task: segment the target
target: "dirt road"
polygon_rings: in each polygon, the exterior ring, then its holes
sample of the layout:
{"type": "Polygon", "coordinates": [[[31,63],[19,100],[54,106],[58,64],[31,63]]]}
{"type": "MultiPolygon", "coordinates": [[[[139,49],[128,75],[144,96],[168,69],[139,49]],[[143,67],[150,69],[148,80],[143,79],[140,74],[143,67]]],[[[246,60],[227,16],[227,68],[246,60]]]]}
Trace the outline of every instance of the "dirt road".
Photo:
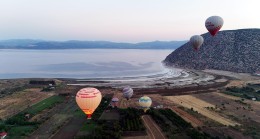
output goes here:
{"type": "Polygon", "coordinates": [[[166,139],[160,129],[157,125],[151,118],[149,115],[143,115],[142,118],[146,127],[148,131],[148,134],[151,139],[166,139]]]}

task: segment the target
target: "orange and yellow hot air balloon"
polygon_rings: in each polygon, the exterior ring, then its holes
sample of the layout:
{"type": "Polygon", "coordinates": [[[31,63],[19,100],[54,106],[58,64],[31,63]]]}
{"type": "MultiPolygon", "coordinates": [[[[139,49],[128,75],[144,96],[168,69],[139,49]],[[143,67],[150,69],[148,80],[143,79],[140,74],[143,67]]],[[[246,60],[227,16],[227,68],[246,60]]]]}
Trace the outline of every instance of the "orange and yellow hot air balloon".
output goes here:
{"type": "Polygon", "coordinates": [[[91,118],[92,113],[93,113],[100,103],[102,98],[101,92],[97,89],[95,88],[84,88],[80,90],[77,93],[76,97],[76,101],[81,110],[86,114],[88,119],[92,119],[91,118]]]}

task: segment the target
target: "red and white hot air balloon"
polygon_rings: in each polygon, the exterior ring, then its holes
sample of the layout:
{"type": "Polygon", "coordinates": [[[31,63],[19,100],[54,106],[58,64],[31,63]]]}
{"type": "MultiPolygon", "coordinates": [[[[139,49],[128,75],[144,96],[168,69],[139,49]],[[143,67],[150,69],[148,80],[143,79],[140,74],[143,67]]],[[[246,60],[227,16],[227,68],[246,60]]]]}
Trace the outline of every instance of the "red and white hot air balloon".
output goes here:
{"type": "Polygon", "coordinates": [[[208,18],[207,18],[205,22],[205,26],[212,36],[215,36],[219,30],[220,30],[223,25],[224,21],[223,20],[220,16],[212,16],[208,18]]]}
{"type": "Polygon", "coordinates": [[[101,92],[98,89],[94,88],[84,88],[80,90],[79,90],[76,95],[76,101],[81,110],[86,114],[88,119],[92,119],[91,118],[92,113],[93,113],[100,103],[102,98],[101,92]]]}
{"type": "Polygon", "coordinates": [[[199,35],[195,35],[190,38],[190,42],[193,47],[196,51],[198,51],[200,47],[203,43],[204,41],[203,37],[199,35]]]}

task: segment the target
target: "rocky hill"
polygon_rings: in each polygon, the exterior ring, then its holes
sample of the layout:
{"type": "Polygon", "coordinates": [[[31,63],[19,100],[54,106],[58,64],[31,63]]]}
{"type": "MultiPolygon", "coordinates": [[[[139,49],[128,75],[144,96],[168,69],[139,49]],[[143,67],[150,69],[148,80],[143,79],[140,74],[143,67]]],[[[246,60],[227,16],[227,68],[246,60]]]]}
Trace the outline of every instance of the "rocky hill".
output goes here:
{"type": "Polygon", "coordinates": [[[260,29],[240,29],[238,30],[228,30],[219,32],[215,37],[211,37],[209,33],[203,34],[204,42],[198,52],[194,51],[190,43],[189,42],[183,45],[167,56],[164,62],[167,66],[172,66],[191,69],[200,69],[198,70],[206,69],[210,69],[223,70],[237,72],[255,73],[260,71],[260,29]]]}

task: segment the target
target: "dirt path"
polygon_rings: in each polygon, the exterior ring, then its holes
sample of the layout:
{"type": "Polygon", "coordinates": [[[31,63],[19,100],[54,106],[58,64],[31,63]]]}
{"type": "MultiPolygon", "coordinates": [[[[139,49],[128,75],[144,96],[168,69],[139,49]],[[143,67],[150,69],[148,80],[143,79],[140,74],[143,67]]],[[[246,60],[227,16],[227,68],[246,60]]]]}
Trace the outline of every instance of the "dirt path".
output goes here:
{"type": "Polygon", "coordinates": [[[156,124],[151,118],[149,115],[145,115],[143,116],[142,117],[142,118],[146,127],[148,130],[148,135],[149,135],[151,139],[166,139],[160,129],[156,124]]]}

